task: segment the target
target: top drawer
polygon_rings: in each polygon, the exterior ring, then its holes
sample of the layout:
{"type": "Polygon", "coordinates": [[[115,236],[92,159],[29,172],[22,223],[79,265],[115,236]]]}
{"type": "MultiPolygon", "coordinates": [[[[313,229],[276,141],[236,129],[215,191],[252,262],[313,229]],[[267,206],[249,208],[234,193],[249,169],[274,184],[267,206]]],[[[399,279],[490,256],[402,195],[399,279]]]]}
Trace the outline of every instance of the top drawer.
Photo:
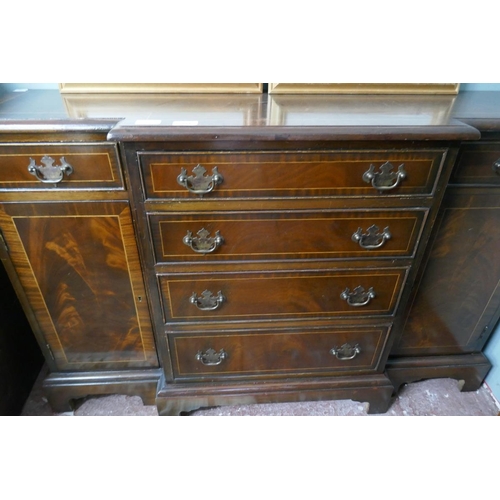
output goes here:
{"type": "Polygon", "coordinates": [[[460,149],[458,159],[450,180],[451,183],[482,185],[500,185],[500,142],[484,142],[480,143],[463,145],[460,149]]]}
{"type": "Polygon", "coordinates": [[[112,189],[123,189],[123,181],[118,161],[116,146],[114,144],[102,143],[76,144],[72,143],[64,144],[40,144],[10,144],[0,145],[0,190],[32,190],[49,189],[68,190],[89,189],[93,190],[112,189]]]}
{"type": "Polygon", "coordinates": [[[350,196],[371,196],[432,195],[446,150],[442,150],[323,152],[239,152],[196,153],[138,152],[146,198],[196,198],[203,196],[214,198],[311,197],[350,196]]]}

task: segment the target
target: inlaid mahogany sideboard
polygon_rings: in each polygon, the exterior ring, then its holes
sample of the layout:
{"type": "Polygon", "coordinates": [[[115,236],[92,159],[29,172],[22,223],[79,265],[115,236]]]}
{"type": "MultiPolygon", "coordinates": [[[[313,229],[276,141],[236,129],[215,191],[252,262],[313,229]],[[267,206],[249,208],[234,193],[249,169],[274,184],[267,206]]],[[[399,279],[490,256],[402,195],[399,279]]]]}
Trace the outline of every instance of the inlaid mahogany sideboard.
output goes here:
{"type": "Polygon", "coordinates": [[[271,96],[264,95],[62,96],[55,91],[30,91],[25,94],[6,94],[0,98],[0,219],[2,260],[50,370],[43,386],[50,404],[57,410],[67,410],[75,399],[90,395],[118,393],[141,396],[146,404],[156,404],[161,415],[175,415],[205,406],[248,403],[340,399],[368,402],[370,413],[385,412],[401,384],[432,377],[451,377],[464,381],[463,390],[475,390],[491,366],[481,351],[500,316],[500,263],[493,248],[499,237],[500,100],[493,95],[425,96],[271,96]]]}

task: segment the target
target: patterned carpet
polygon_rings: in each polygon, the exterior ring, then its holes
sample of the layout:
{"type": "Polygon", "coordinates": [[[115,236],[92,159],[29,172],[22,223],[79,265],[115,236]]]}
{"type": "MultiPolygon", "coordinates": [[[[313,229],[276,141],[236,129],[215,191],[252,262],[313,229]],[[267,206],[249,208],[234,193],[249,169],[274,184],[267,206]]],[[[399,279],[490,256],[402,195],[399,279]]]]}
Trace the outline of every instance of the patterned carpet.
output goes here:
{"type": "MultiPolygon", "coordinates": [[[[435,379],[409,384],[403,387],[387,413],[382,416],[495,416],[499,414],[500,406],[486,385],[474,392],[461,392],[457,381],[450,379],[435,379]]],[[[141,398],[121,395],[115,395],[89,398],[76,402],[74,411],[60,414],[54,412],[48,404],[41,391],[41,382],[47,372],[43,369],[23,409],[22,416],[158,416],[156,407],[143,405],[141,398]]],[[[192,416],[367,416],[368,404],[345,400],[332,401],[241,405],[201,409],[191,413],[192,416]]]]}

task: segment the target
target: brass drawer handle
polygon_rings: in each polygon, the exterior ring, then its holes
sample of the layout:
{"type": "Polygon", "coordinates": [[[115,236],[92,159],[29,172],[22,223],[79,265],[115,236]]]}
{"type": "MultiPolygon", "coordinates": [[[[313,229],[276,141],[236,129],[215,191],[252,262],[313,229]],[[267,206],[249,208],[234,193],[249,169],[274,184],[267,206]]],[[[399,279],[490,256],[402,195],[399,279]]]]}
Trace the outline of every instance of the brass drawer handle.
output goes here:
{"type": "Polygon", "coordinates": [[[360,247],[370,250],[375,249],[382,247],[387,240],[391,238],[391,234],[389,231],[389,227],[384,228],[383,233],[378,233],[379,229],[377,225],[372,225],[367,229],[367,233],[363,234],[362,232],[362,228],[358,228],[358,230],[352,235],[352,239],[354,242],[358,242],[360,247]]]}
{"type": "Polygon", "coordinates": [[[333,355],[338,359],[342,361],[346,361],[354,359],[361,351],[358,344],[351,346],[348,342],[339,348],[334,346],[329,352],[333,355]]]}
{"type": "Polygon", "coordinates": [[[492,168],[494,173],[498,175],[500,175],[500,157],[498,160],[493,163],[492,168]]]}
{"type": "Polygon", "coordinates": [[[203,228],[197,232],[197,236],[193,238],[193,233],[188,230],[186,235],[183,239],[183,243],[191,248],[194,252],[199,253],[206,254],[214,252],[224,242],[224,238],[221,236],[219,231],[216,230],[215,237],[209,237],[210,232],[203,228]]]}
{"type": "Polygon", "coordinates": [[[227,353],[222,349],[217,353],[214,349],[210,348],[206,352],[198,351],[195,358],[203,364],[209,366],[213,366],[221,364],[223,360],[227,359],[227,353]]]}
{"type": "Polygon", "coordinates": [[[54,164],[55,160],[49,156],[44,156],[41,160],[42,166],[38,166],[34,160],[30,157],[30,163],[28,167],[28,172],[36,177],[40,182],[45,183],[55,184],[62,181],[65,173],[68,176],[73,173],[73,168],[70,164],[66,162],[65,158],[61,157],[60,161],[61,165],[56,167],[54,164]]]}
{"type": "Polygon", "coordinates": [[[393,172],[394,166],[388,161],[379,167],[379,172],[375,173],[375,167],[372,163],[367,171],[363,174],[363,180],[368,183],[371,183],[373,187],[380,191],[388,191],[396,188],[407,175],[404,167],[404,163],[399,166],[397,172],[393,172]]]}
{"type": "Polygon", "coordinates": [[[213,296],[212,292],[206,290],[202,292],[201,297],[198,297],[196,293],[193,293],[189,299],[190,303],[194,305],[199,309],[203,311],[210,311],[218,309],[225,302],[226,298],[222,294],[220,290],[217,294],[217,296],[213,296]]]}
{"type": "Polygon", "coordinates": [[[372,299],[376,296],[374,291],[372,287],[366,292],[362,286],[358,286],[351,292],[349,288],[346,288],[340,295],[341,299],[346,300],[349,305],[355,307],[360,307],[369,304],[372,299]]]}
{"type": "Polygon", "coordinates": [[[223,176],[218,171],[218,167],[213,167],[211,176],[205,176],[206,170],[204,167],[198,164],[193,170],[194,176],[192,175],[188,176],[185,168],[181,168],[181,173],[177,178],[177,182],[191,192],[198,195],[203,195],[211,192],[215,187],[223,182],[223,176]]]}

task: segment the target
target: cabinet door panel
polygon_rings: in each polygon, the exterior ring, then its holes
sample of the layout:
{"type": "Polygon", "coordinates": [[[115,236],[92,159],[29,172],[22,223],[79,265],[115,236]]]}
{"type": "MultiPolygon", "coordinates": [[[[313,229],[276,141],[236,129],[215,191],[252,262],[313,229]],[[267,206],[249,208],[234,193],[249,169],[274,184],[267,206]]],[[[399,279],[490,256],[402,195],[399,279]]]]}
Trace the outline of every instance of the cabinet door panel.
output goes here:
{"type": "Polygon", "coordinates": [[[497,256],[500,245],[500,199],[495,192],[468,194],[464,191],[449,189],[439,218],[435,227],[435,234],[423,277],[421,281],[400,341],[394,352],[401,354],[450,354],[480,350],[485,339],[482,334],[494,317],[500,305],[500,261],[497,256]]]}
{"type": "Polygon", "coordinates": [[[153,366],[157,364],[152,334],[128,205],[124,202],[45,204],[22,203],[2,206],[2,228],[9,251],[36,319],[35,327],[49,344],[59,370],[98,369],[119,369],[133,367],[153,366]]]}

